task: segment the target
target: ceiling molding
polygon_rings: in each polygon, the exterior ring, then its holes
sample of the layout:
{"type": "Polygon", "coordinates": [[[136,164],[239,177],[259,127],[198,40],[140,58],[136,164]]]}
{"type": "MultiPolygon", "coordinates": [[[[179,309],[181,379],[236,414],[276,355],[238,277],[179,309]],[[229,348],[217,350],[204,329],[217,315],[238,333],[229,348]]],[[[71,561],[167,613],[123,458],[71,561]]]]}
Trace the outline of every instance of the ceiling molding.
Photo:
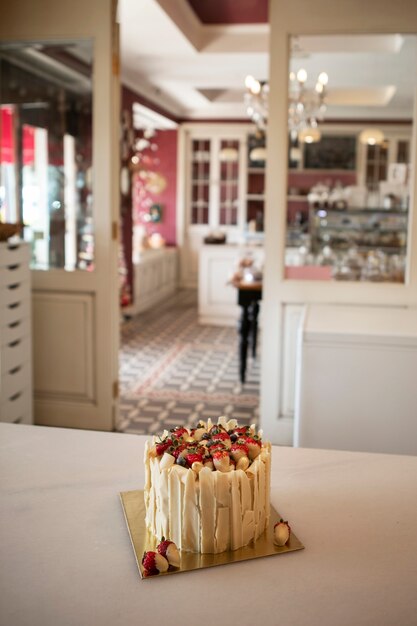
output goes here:
{"type": "MultiPolygon", "coordinates": [[[[162,107],[179,119],[234,119],[245,117],[244,83],[247,73],[261,81],[268,80],[268,44],[270,28],[267,23],[247,24],[202,24],[186,0],[123,0],[121,35],[122,80],[157,106],[162,107]],[[242,94],[241,104],[238,95],[240,90],[242,94]]],[[[297,44],[312,51],[299,58],[292,59],[290,67],[295,72],[303,66],[311,79],[325,69],[329,76],[327,117],[344,119],[350,116],[354,119],[369,117],[402,119],[410,117],[412,102],[411,86],[415,63],[416,37],[407,35],[347,36],[300,36],[297,44]]],[[[239,3],[235,0],[226,1],[236,1],[236,19],[239,14],[239,3]]],[[[217,4],[207,5],[212,13],[217,4]]],[[[315,88],[310,79],[306,87],[315,88]]]]}
{"type": "MultiPolygon", "coordinates": [[[[206,106],[195,107],[191,109],[186,110],[183,117],[190,120],[199,119],[199,118],[204,119],[234,119],[238,118],[243,119],[246,117],[246,113],[244,104],[238,105],[235,103],[216,103],[215,106],[209,104],[206,106]]],[[[247,117],[249,123],[251,121],[247,117]]]]}
{"type": "Polygon", "coordinates": [[[203,44],[199,51],[214,53],[269,53],[269,35],[270,31],[269,24],[238,24],[236,25],[211,25],[203,27],[203,44]]]}
{"type": "Polygon", "coordinates": [[[203,29],[204,27],[186,0],[177,0],[173,3],[172,0],[156,0],[156,1],[162,9],[181,32],[189,41],[196,51],[200,50],[204,38],[203,29]]]}
{"type": "Polygon", "coordinates": [[[188,0],[188,3],[203,24],[255,24],[268,22],[268,16],[269,0],[188,0]]]}
{"type": "Polygon", "coordinates": [[[126,71],[123,71],[121,77],[121,83],[138,95],[138,96],[145,105],[156,107],[157,111],[163,111],[167,117],[171,116],[174,121],[185,116],[186,110],[180,106],[159,89],[132,75],[126,71]]]}
{"type": "Polygon", "coordinates": [[[132,107],[133,111],[133,126],[137,129],[146,129],[151,128],[155,130],[175,130],[178,126],[178,122],[174,121],[151,108],[138,102],[134,102],[132,107]]]}
{"type": "Polygon", "coordinates": [[[332,106],[350,106],[355,107],[359,106],[380,107],[385,107],[389,104],[396,92],[396,86],[389,86],[367,87],[351,87],[330,89],[326,100],[329,107],[332,106]]]}
{"type": "Polygon", "coordinates": [[[361,54],[366,53],[390,53],[395,54],[401,51],[404,41],[404,36],[397,34],[383,34],[370,36],[365,34],[345,35],[327,35],[324,37],[319,37],[315,35],[301,35],[292,37],[292,45],[298,53],[310,54],[313,53],[349,53],[361,54]]]}
{"type": "Polygon", "coordinates": [[[341,125],[366,125],[372,127],[374,126],[377,127],[381,125],[398,126],[412,126],[414,120],[407,118],[409,119],[394,119],[382,118],[376,121],[374,117],[372,118],[359,118],[355,119],[349,118],[335,118],[322,121],[320,124],[321,127],[329,127],[341,125]]]}
{"type": "Polygon", "coordinates": [[[269,24],[242,24],[206,25],[202,23],[185,0],[177,0],[173,2],[169,0],[155,0],[197,52],[224,53],[236,52],[249,53],[256,52],[267,53],[269,49],[269,24]]]}
{"type": "Polygon", "coordinates": [[[205,97],[208,102],[217,103],[230,103],[234,102],[241,106],[243,100],[244,90],[240,89],[214,88],[215,89],[207,88],[201,88],[196,90],[205,97]]]}

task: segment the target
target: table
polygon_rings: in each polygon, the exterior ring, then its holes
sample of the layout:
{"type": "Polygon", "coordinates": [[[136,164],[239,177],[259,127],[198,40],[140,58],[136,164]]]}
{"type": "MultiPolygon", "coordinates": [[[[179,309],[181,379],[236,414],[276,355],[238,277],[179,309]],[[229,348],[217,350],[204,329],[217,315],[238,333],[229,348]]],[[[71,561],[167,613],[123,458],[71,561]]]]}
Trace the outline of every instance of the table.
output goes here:
{"type": "Polygon", "coordinates": [[[20,425],[0,424],[0,624],[7,626],[150,626],[156,624],[195,626],[197,611],[199,623],[211,623],[214,610],[216,625],[311,626],[415,626],[417,619],[417,457],[272,447],[271,501],[278,511],[289,520],[306,550],[225,566],[143,581],[139,577],[118,496],[120,491],[142,488],[144,477],[142,460],[145,438],[140,436],[20,425]]]}
{"type": "Polygon", "coordinates": [[[254,282],[250,283],[241,281],[233,283],[237,290],[238,297],[237,299],[238,303],[241,308],[241,314],[238,327],[240,339],[239,346],[239,368],[240,380],[242,384],[245,382],[246,376],[247,354],[250,340],[253,359],[256,357],[258,326],[259,303],[262,298],[262,282],[254,282]]]}

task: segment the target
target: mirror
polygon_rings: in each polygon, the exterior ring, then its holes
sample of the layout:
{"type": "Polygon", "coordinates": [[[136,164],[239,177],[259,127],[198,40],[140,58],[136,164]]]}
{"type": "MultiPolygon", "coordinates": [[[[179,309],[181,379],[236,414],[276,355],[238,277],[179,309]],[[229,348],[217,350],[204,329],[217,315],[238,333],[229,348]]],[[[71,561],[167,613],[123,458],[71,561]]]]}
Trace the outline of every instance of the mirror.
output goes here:
{"type": "Polygon", "coordinates": [[[407,248],[407,233],[409,224],[411,143],[416,82],[417,36],[386,35],[291,36],[290,49],[288,121],[289,126],[286,255],[286,278],[295,279],[391,282],[404,282],[407,248]]]}
{"type": "Polygon", "coordinates": [[[92,270],[94,266],[94,243],[91,176],[92,168],[92,66],[93,50],[91,40],[0,44],[0,140],[1,144],[0,169],[0,222],[23,223],[23,237],[32,244],[32,267],[36,269],[62,268],[66,270],[92,270]]]}

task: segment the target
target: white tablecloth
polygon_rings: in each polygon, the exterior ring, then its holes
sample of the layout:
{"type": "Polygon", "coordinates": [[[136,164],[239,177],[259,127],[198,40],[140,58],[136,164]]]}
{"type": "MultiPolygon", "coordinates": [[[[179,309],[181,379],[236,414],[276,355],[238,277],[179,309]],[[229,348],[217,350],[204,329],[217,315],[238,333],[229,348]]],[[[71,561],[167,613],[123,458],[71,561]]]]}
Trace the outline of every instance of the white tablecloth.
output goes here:
{"type": "Polygon", "coordinates": [[[142,488],[144,476],[142,458],[145,438],[131,435],[0,424],[0,566],[0,625],[9,626],[155,625],[192,626],[198,624],[235,625],[406,626],[417,625],[417,457],[284,448],[273,447],[272,504],[289,522],[306,548],[302,551],[188,573],[141,581],[137,569],[118,495],[120,491],[142,488]]]}

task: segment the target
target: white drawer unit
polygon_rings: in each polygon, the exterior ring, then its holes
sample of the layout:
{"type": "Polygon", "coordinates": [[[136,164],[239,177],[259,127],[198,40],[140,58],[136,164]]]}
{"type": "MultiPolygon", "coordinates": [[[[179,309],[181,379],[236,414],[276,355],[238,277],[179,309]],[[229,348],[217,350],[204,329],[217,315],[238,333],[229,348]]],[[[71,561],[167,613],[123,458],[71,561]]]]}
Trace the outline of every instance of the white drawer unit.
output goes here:
{"type": "Polygon", "coordinates": [[[22,242],[11,244],[7,243],[0,243],[0,421],[12,423],[33,423],[32,372],[31,305],[30,272],[29,268],[30,250],[28,244],[22,242]]]}

